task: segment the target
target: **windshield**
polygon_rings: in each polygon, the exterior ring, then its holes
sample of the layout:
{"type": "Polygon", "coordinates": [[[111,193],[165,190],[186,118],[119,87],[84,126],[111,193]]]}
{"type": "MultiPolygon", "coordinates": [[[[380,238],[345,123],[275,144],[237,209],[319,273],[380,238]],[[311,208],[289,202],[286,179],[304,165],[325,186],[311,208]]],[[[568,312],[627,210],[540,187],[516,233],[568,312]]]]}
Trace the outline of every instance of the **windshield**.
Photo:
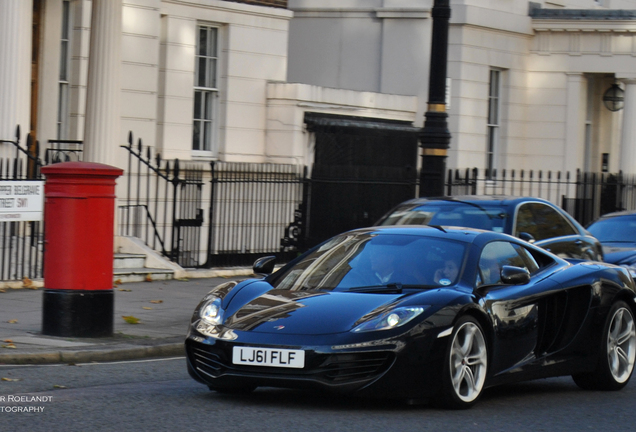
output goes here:
{"type": "Polygon", "coordinates": [[[504,232],[506,213],[505,208],[501,206],[490,206],[456,202],[452,202],[421,205],[414,207],[412,205],[408,206],[399,207],[380,223],[380,225],[429,225],[452,226],[474,228],[498,232],[504,232]]]}
{"type": "Polygon", "coordinates": [[[326,243],[275,279],[272,284],[278,289],[299,290],[346,290],[362,287],[401,286],[434,287],[454,284],[458,278],[466,248],[464,244],[450,240],[408,235],[365,233],[338,236],[326,243]]]}
{"type": "Polygon", "coordinates": [[[595,222],[586,229],[601,242],[636,242],[636,214],[635,216],[621,217],[613,217],[595,222]]]}

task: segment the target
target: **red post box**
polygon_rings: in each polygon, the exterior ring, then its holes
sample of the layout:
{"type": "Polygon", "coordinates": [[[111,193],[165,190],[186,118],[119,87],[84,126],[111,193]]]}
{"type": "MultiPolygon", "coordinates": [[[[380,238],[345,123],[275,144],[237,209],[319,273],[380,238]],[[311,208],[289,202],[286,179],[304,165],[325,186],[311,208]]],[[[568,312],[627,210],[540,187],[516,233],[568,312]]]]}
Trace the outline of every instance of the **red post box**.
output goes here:
{"type": "Polygon", "coordinates": [[[43,167],[41,172],[46,176],[44,214],[45,226],[44,263],[44,280],[42,333],[46,335],[72,337],[100,337],[113,335],[114,305],[113,280],[114,216],[116,178],[122,175],[123,170],[108,165],[86,162],[66,162],[43,167]]]}

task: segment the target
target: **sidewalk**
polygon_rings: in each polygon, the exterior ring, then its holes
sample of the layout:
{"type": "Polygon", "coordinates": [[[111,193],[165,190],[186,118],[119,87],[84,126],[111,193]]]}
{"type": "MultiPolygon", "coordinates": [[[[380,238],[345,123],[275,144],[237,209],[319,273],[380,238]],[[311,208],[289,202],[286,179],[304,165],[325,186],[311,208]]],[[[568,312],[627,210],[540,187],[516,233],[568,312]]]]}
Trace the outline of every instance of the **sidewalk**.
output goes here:
{"type": "Polygon", "coordinates": [[[228,280],[248,278],[240,277],[157,281],[149,282],[126,283],[113,288],[115,295],[114,336],[106,338],[76,338],[45,336],[41,334],[43,289],[7,289],[0,293],[0,364],[84,363],[94,361],[113,361],[148,357],[183,356],[183,344],[193,310],[204,295],[215,286],[228,280]],[[122,316],[139,318],[139,324],[129,324],[122,316]]]}

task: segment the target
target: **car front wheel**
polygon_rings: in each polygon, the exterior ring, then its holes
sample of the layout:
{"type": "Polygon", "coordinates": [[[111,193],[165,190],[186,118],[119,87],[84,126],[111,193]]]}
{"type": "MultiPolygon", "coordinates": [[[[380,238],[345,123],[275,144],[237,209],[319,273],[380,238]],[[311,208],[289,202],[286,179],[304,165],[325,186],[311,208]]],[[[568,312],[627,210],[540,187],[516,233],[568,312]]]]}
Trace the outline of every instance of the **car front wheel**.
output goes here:
{"type": "Polygon", "coordinates": [[[578,386],[584,389],[595,390],[619,390],[627,384],[633,372],[636,355],[636,331],[633,313],[626,303],[619,301],[611,307],[604,328],[601,341],[601,354],[598,365],[595,371],[590,373],[574,375],[573,379],[578,386]]]}
{"type": "Polygon", "coordinates": [[[486,340],[480,324],[473,317],[465,316],[458,320],[453,331],[445,360],[442,387],[440,397],[435,400],[441,407],[453,409],[465,409],[471,407],[478,399],[482,392],[486,377],[488,362],[488,356],[486,340]]]}

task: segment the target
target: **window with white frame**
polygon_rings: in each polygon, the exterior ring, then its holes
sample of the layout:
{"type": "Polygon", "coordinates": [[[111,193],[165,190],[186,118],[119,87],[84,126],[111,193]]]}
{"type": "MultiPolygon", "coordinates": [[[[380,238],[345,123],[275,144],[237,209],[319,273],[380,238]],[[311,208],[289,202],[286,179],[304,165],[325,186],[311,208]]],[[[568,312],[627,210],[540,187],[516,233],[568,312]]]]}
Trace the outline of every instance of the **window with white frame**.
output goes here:
{"type": "Polygon", "coordinates": [[[197,32],[195,74],[193,131],[192,150],[212,156],[216,156],[218,148],[217,135],[219,117],[218,110],[218,28],[212,26],[198,25],[197,32]]]}
{"type": "Polygon", "coordinates": [[[69,73],[71,21],[70,16],[70,1],[66,0],[62,2],[62,25],[60,53],[60,63],[58,85],[59,92],[58,97],[57,128],[57,139],[68,139],[69,123],[69,73]]]}
{"type": "Polygon", "coordinates": [[[486,167],[488,171],[488,177],[491,177],[493,171],[497,166],[497,160],[499,148],[500,116],[499,118],[500,109],[501,79],[501,70],[491,69],[489,77],[488,115],[486,161],[486,167]]]}

